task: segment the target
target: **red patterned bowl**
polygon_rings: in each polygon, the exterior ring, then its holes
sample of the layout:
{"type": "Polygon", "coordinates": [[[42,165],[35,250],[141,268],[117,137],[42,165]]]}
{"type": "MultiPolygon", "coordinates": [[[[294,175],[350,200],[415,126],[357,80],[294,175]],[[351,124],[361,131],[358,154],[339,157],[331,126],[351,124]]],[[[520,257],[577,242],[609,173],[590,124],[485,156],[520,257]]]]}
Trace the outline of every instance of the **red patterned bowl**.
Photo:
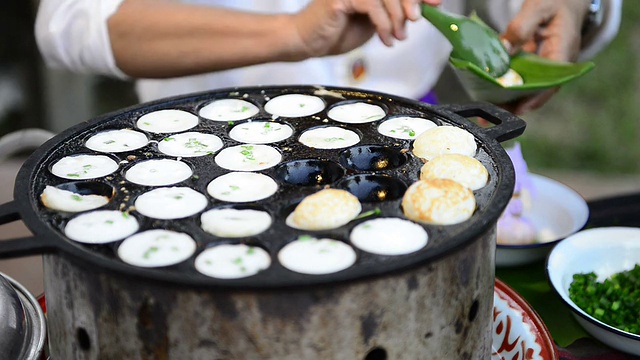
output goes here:
{"type": "Polygon", "coordinates": [[[495,279],[493,319],[493,348],[491,360],[558,360],[559,356],[554,342],[548,330],[539,316],[526,301],[514,290],[500,280],[495,279]]]}

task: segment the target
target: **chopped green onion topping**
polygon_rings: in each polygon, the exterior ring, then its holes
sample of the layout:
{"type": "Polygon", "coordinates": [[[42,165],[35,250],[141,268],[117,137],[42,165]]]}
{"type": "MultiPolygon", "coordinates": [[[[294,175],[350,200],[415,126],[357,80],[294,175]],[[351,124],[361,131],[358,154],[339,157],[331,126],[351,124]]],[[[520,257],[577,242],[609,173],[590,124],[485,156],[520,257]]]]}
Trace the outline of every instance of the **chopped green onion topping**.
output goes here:
{"type": "Polygon", "coordinates": [[[253,153],[253,149],[254,147],[250,145],[244,145],[240,147],[243,149],[240,153],[245,156],[245,160],[254,161],[256,160],[253,153]]]}
{"type": "Polygon", "coordinates": [[[616,273],[602,282],[598,282],[596,274],[592,272],[584,274],[574,274],[569,290],[569,297],[576,305],[588,314],[601,321],[611,326],[630,333],[640,335],[640,293],[640,265],[636,264],[633,269],[616,273]]]}
{"type": "Polygon", "coordinates": [[[381,214],[381,210],[378,208],[362,213],[355,218],[356,219],[360,219],[371,216],[379,215],[381,214]]]}
{"type": "Polygon", "coordinates": [[[151,246],[144,252],[143,257],[145,259],[149,259],[152,254],[158,252],[159,250],[159,248],[155,246],[151,246]]]}

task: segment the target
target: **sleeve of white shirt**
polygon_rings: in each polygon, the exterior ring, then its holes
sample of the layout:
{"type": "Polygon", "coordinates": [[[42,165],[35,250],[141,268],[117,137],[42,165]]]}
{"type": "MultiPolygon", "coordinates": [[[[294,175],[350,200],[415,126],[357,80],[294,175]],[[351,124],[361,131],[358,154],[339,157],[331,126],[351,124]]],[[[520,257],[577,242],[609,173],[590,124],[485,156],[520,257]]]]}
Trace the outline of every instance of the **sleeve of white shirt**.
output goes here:
{"type": "MultiPolygon", "coordinates": [[[[604,0],[605,8],[604,16],[602,24],[583,42],[581,51],[579,56],[579,60],[586,60],[591,58],[601,51],[614,39],[618,32],[621,20],[622,0],[604,0]]],[[[478,14],[486,21],[501,32],[505,30],[510,20],[520,9],[523,0],[467,0],[468,4],[468,10],[477,10],[478,14]]]]}
{"type": "Polygon", "coordinates": [[[46,64],[51,67],[67,69],[75,72],[97,74],[112,76],[124,79],[129,78],[116,65],[111,47],[107,25],[107,20],[118,8],[124,0],[41,0],[39,6],[35,24],[35,36],[39,50],[46,64]]]}

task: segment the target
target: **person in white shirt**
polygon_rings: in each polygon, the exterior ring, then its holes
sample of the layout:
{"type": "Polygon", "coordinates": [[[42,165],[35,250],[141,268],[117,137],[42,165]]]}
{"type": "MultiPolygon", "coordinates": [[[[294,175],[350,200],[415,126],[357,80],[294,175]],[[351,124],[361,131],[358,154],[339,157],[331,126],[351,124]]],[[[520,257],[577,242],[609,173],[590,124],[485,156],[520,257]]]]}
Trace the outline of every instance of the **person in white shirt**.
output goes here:
{"type": "MultiPolygon", "coordinates": [[[[37,43],[44,59],[49,66],[84,73],[98,74],[136,80],[137,94],[141,102],[201,91],[238,86],[309,84],[353,87],[420,99],[430,92],[446,64],[451,47],[444,37],[420,15],[419,4],[423,3],[459,13],[477,10],[484,20],[499,30],[512,52],[522,47],[554,60],[573,61],[593,56],[615,36],[619,25],[621,0],[286,0],[232,0],[41,0],[35,26],[37,43]]],[[[514,112],[521,113],[543,105],[551,93],[520,101],[514,112]]]]}

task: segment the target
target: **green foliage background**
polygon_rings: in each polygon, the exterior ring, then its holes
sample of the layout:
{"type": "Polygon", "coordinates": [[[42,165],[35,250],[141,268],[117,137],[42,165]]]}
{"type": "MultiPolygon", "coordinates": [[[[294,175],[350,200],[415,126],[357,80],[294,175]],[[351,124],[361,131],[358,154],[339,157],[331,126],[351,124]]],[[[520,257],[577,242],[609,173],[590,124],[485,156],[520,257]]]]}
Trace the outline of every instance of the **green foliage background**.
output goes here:
{"type": "Polygon", "coordinates": [[[575,81],[566,85],[542,108],[522,117],[529,123],[526,131],[518,140],[522,145],[523,153],[531,169],[553,169],[578,170],[598,173],[619,174],[640,173],[640,5],[638,1],[628,0],[623,3],[622,23],[618,34],[611,44],[593,59],[597,66],[590,73],[575,81]]]}

